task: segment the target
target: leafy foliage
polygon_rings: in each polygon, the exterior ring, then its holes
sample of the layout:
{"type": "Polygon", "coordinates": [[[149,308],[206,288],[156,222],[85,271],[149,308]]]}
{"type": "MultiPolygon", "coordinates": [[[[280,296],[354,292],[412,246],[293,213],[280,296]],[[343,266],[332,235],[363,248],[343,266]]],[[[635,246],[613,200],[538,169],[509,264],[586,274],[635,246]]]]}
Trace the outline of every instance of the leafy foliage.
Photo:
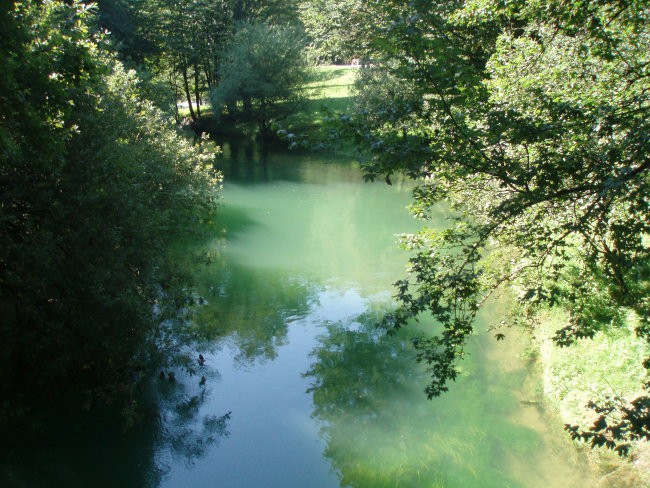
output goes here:
{"type": "Polygon", "coordinates": [[[160,353],[179,344],[184,322],[176,319],[186,283],[169,258],[170,245],[182,235],[197,231],[201,220],[214,210],[219,175],[211,170],[212,153],[176,135],[168,119],[138,95],[136,78],[110,57],[103,38],[88,28],[93,9],[82,4],[47,1],[16,4],[2,16],[0,107],[0,285],[1,397],[14,403],[78,388],[110,398],[118,391],[127,391],[161,357],[160,353]]]}
{"type": "Polygon", "coordinates": [[[369,19],[368,11],[364,7],[364,2],[357,0],[352,1],[334,0],[308,0],[302,2],[300,9],[300,17],[308,34],[310,42],[310,47],[320,61],[339,63],[347,62],[356,57],[361,50],[357,48],[357,42],[363,43],[361,32],[365,25],[369,25],[377,19],[369,19]]]}
{"type": "Polygon", "coordinates": [[[213,107],[233,106],[240,101],[244,102],[246,114],[256,120],[264,138],[268,138],[273,123],[293,113],[306,101],[305,86],[310,78],[310,65],[303,52],[305,44],[302,32],[290,27],[278,27],[265,24],[248,24],[240,28],[225,56],[219,72],[220,81],[219,85],[212,95],[213,107]],[[256,102],[254,107],[247,106],[252,102],[256,102]]]}
{"type": "MultiPolygon", "coordinates": [[[[423,182],[415,192],[414,213],[426,219],[430,206],[446,200],[455,214],[445,230],[423,229],[419,234],[404,237],[404,245],[414,251],[408,278],[396,284],[401,307],[383,320],[386,327],[396,330],[423,312],[431,313],[445,328],[439,336],[418,342],[419,358],[430,365],[432,380],[426,395],[439,396],[457,375],[467,337],[474,332],[473,320],[484,299],[505,284],[515,288],[519,301],[510,323],[530,322],[541,306],[561,305],[571,313],[568,326],[557,332],[556,343],[566,346],[605,327],[618,327],[629,312],[639,317],[636,334],[650,340],[649,194],[649,92],[650,12],[644,2],[510,2],[502,4],[477,0],[436,4],[419,1],[405,3],[390,1],[372,3],[379,21],[366,51],[376,64],[359,82],[359,109],[349,126],[374,155],[366,166],[369,179],[401,171],[423,182]]],[[[606,430],[603,423],[594,426],[593,436],[606,435],[608,447],[620,439],[648,438],[647,396],[624,408],[620,428],[606,430]]]]}
{"type": "Polygon", "coordinates": [[[283,26],[292,26],[297,27],[300,25],[299,12],[299,6],[300,0],[231,0],[230,4],[232,11],[232,16],[235,23],[257,23],[262,22],[270,25],[283,26]]]}
{"type": "Polygon", "coordinates": [[[123,61],[133,64],[138,70],[149,99],[156,100],[164,107],[184,99],[187,104],[191,120],[196,124],[202,116],[201,109],[205,94],[219,83],[218,74],[225,50],[241,24],[261,22],[271,25],[300,27],[296,0],[185,0],[181,1],[161,0],[99,0],[99,21],[101,26],[111,31],[115,46],[122,56],[123,61]]]}
{"type": "Polygon", "coordinates": [[[217,83],[216,75],[222,52],[232,35],[233,29],[232,11],[228,1],[220,0],[185,0],[181,2],[165,0],[147,0],[141,13],[135,13],[141,17],[139,30],[143,38],[149,41],[155,48],[154,54],[147,58],[146,67],[152,71],[165,74],[176,95],[175,101],[184,98],[187,102],[192,120],[196,122],[201,115],[201,103],[204,92],[217,83]]]}

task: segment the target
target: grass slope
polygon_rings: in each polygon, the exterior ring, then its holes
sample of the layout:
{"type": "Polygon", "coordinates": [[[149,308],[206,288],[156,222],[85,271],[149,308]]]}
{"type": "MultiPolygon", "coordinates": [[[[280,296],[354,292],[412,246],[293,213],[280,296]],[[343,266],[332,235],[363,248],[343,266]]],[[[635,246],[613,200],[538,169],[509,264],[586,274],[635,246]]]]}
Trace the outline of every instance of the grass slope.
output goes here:
{"type": "MultiPolygon", "coordinates": [[[[650,347],[633,332],[635,317],[629,317],[625,326],[597,333],[593,339],[580,340],[571,347],[559,348],[551,341],[555,331],[567,324],[568,316],[560,309],[551,309],[542,316],[540,325],[536,330],[540,366],[542,375],[541,386],[545,398],[550,407],[557,412],[562,422],[587,428],[591,425],[597,416],[586,404],[591,400],[598,402],[608,396],[618,396],[629,401],[642,394],[641,386],[646,379],[646,371],[638,359],[650,355],[650,347]]],[[[606,474],[603,480],[609,486],[650,487],[650,447],[646,441],[635,445],[629,462],[620,459],[613,453],[604,449],[587,450],[588,455],[606,474]]]]}

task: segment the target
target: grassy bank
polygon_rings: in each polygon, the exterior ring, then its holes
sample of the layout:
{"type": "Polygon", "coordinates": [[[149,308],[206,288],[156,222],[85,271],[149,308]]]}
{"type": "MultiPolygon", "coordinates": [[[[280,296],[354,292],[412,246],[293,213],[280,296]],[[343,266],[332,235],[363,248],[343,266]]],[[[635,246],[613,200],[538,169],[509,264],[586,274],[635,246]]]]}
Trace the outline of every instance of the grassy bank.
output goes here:
{"type": "Polygon", "coordinates": [[[348,66],[329,65],[316,67],[314,81],[307,86],[307,102],[303,109],[284,120],[278,125],[289,133],[295,134],[299,140],[304,140],[306,147],[334,151],[347,154],[353,153],[355,149],[351,141],[343,139],[327,123],[328,118],[337,116],[348,112],[351,104],[351,90],[358,68],[348,66]]]}
{"type": "Polygon", "coordinates": [[[303,110],[293,115],[287,119],[288,126],[296,129],[309,130],[322,128],[327,113],[344,113],[349,109],[351,101],[351,88],[354,82],[355,74],[358,68],[343,66],[328,65],[315,67],[315,80],[307,86],[308,101],[303,110]]]}
{"type": "MultiPolygon", "coordinates": [[[[347,112],[351,102],[351,88],[354,82],[355,74],[358,68],[347,66],[327,65],[314,68],[314,79],[306,88],[307,101],[301,110],[278,122],[276,129],[293,135],[285,141],[288,146],[293,141],[304,142],[304,146],[314,149],[334,150],[338,152],[351,153],[355,150],[349,141],[341,140],[337,135],[332,133],[326,122],[328,116],[334,116],[347,112]]],[[[202,117],[198,125],[209,132],[238,136],[253,136],[259,131],[255,121],[241,121],[215,120],[212,111],[210,104],[201,105],[202,117]]],[[[190,114],[188,107],[179,107],[179,115],[184,118],[189,118],[190,114]]]]}
{"type": "MultiPolygon", "coordinates": [[[[600,401],[615,396],[630,400],[642,394],[641,386],[647,373],[638,359],[649,355],[650,351],[648,345],[633,333],[634,317],[629,317],[625,326],[597,333],[593,339],[581,340],[571,347],[559,348],[551,341],[555,331],[566,325],[568,316],[558,308],[546,312],[542,315],[535,342],[541,371],[541,389],[548,406],[557,413],[561,422],[588,428],[598,416],[586,406],[589,401],[600,401]]],[[[621,459],[614,453],[603,448],[592,450],[584,445],[588,457],[602,470],[604,486],[650,487],[650,448],[647,442],[634,444],[629,459],[621,459]]]]}

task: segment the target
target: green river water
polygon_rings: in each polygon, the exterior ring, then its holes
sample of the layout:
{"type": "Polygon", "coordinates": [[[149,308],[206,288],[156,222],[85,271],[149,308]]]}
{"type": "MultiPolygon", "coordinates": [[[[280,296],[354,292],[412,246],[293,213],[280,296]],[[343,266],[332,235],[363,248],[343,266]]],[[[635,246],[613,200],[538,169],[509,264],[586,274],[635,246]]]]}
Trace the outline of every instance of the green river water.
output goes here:
{"type": "Polygon", "coordinates": [[[410,339],[433,326],[425,321],[390,338],[373,325],[391,302],[392,283],[403,276],[407,255],[396,246],[395,234],[414,230],[418,224],[408,215],[409,187],[403,182],[364,184],[361,171],[352,162],[315,155],[263,154],[251,147],[226,145],[220,161],[226,174],[220,228],[208,246],[214,258],[198,279],[203,302],[197,313],[196,323],[210,339],[205,370],[194,377],[178,373],[179,382],[154,384],[151,391],[152,415],[126,434],[105,426],[101,422],[57,417],[39,442],[16,446],[8,464],[0,467],[0,486],[256,488],[411,487],[594,487],[594,475],[571,447],[556,422],[536,405],[535,378],[526,360],[518,357],[526,342],[511,331],[500,343],[486,329],[492,320],[498,320],[501,304],[491,302],[480,320],[460,377],[445,396],[428,402],[423,392],[427,376],[414,360],[410,339]]]}

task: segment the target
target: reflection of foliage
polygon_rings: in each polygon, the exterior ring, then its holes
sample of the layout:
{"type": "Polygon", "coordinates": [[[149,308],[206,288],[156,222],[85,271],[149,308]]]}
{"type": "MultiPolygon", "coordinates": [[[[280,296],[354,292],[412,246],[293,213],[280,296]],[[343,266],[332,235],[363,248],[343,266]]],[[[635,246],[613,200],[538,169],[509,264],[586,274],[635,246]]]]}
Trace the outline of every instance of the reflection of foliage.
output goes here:
{"type": "Polygon", "coordinates": [[[220,416],[212,415],[200,416],[200,408],[207,396],[204,387],[190,395],[183,395],[182,399],[177,398],[163,411],[164,432],[162,436],[162,446],[170,446],[173,454],[185,458],[188,463],[193,463],[195,459],[204,455],[209,447],[218,442],[220,438],[228,436],[227,423],[231,415],[231,411],[220,416]]]}
{"type": "Polygon", "coordinates": [[[399,394],[401,390],[409,387],[403,372],[412,369],[407,362],[412,359],[402,352],[404,343],[385,340],[374,333],[348,329],[340,324],[332,324],[328,327],[329,335],[325,344],[314,354],[317,360],[306,375],[316,378],[310,390],[314,395],[316,406],[316,415],[329,421],[331,417],[340,417],[350,407],[372,410],[371,395],[391,396],[389,394],[399,394]],[[380,356],[392,359],[392,361],[376,361],[380,356]],[[354,368],[348,368],[352,363],[354,368]]]}
{"type": "Polygon", "coordinates": [[[192,461],[196,458],[204,455],[209,447],[213,445],[219,438],[228,435],[226,428],[228,420],[230,419],[230,412],[220,416],[207,416],[203,418],[201,429],[197,431],[187,427],[178,429],[170,440],[174,452],[185,457],[188,461],[192,461]]]}
{"type": "Polygon", "coordinates": [[[271,271],[264,273],[254,272],[242,266],[232,263],[227,265],[215,266],[213,272],[207,273],[202,278],[203,296],[207,299],[207,303],[196,315],[196,325],[204,337],[211,339],[221,336],[227,336],[239,350],[237,360],[243,364],[253,363],[256,359],[271,360],[277,356],[276,348],[286,343],[288,324],[292,316],[302,316],[308,311],[311,298],[309,288],[304,283],[289,279],[271,271]]]}
{"type": "Polygon", "coordinates": [[[395,337],[387,337],[373,327],[374,319],[367,317],[361,319],[364,323],[353,328],[340,324],[330,324],[321,346],[313,353],[314,361],[306,376],[311,378],[315,417],[324,422],[320,433],[327,441],[326,455],[340,474],[342,486],[366,487],[401,486],[493,486],[515,485],[506,473],[504,455],[513,448],[523,453],[533,445],[531,430],[508,423],[503,414],[518,405],[507,389],[513,385],[503,384],[504,390],[495,395],[487,390],[485,378],[474,376],[463,379],[464,385],[432,404],[423,398],[420,388],[426,381],[426,372],[414,367],[411,339],[401,332],[395,337]],[[476,400],[490,394],[489,407],[476,400]]]}

